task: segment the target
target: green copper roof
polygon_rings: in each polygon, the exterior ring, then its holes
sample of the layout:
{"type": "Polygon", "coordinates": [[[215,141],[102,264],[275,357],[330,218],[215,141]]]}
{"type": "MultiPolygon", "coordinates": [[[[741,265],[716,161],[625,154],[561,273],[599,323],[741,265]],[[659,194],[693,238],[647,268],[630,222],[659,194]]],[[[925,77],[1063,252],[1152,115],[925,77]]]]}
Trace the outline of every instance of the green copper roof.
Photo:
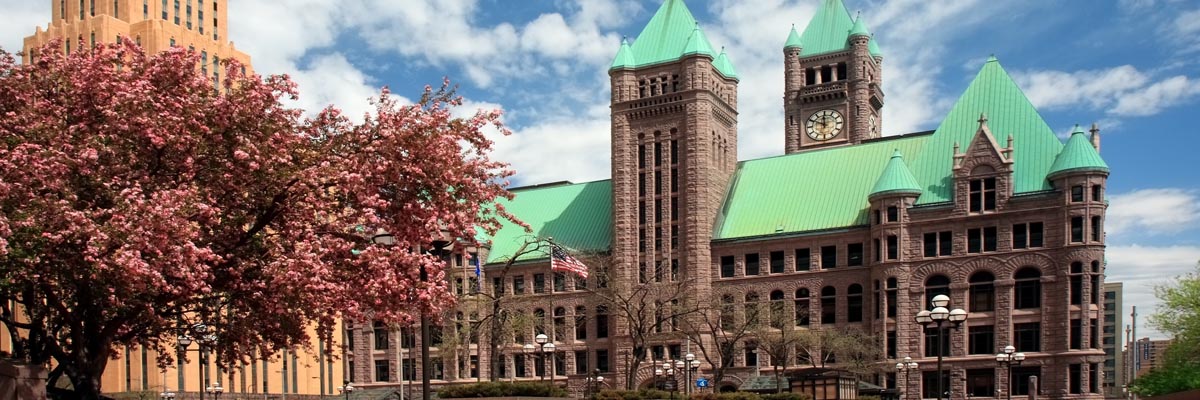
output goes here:
{"type": "Polygon", "coordinates": [[[726,239],[840,228],[868,224],[868,196],[896,150],[915,155],[932,136],[925,134],[894,137],[852,146],[837,147],[763,159],[740,162],[715,228],[714,239],[726,239]]]}
{"type": "Polygon", "coordinates": [[[804,46],[801,53],[802,57],[842,51],[848,48],[848,33],[853,27],[854,23],[841,0],[823,0],[821,5],[804,30],[800,38],[804,46]]]}
{"type": "Polygon", "coordinates": [[[854,22],[854,24],[849,33],[849,36],[861,35],[870,36],[870,33],[867,29],[862,17],[860,15],[854,22]]]}
{"type": "Polygon", "coordinates": [[[883,55],[876,41],[872,35],[871,39],[868,43],[868,49],[870,55],[878,57],[883,55]]]}
{"type": "Polygon", "coordinates": [[[727,56],[723,47],[721,52],[713,63],[714,67],[725,76],[732,79],[739,79],[736,70],[727,56]]]}
{"type": "Polygon", "coordinates": [[[979,128],[979,116],[984,113],[989,116],[988,125],[999,144],[1005,145],[1009,136],[1014,138],[1014,194],[1050,189],[1046,176],[1056,156],[1062,148],[1062,144],[1021,90],[993,56],[986,63],[941,123],[922,151],[913,158],[912,171],[924,190],[916,204],[945,202],[952,199],[952,175],[954,144],[960,145],[964,153],[979,128]]]}
{"type": "Polygon", "coordinates": [[[922,192],[921,187],[905,163],[902,154],[899,150],[895,150],[883,171],[879,177],[870,193],[871,196],[887,195],[894,194],[907,194],[918,195],[922,192]]]}
{"type": "MultiPolygon", "coordinates": [[[[624,54],[620,50],[610,69],[625,68],[634,68],[675,61],[686,55],[701,54],[716,58],[716,54],[691,13],[682,0],[666,0],[647,24],[630,47],[630,52],[624,54]]],[[[737,75],[731,71],[717,68],[719,72],[728,78],[737,75]]]]}
{"type": "Polygon", "coordinates": [[[793,48],[791,47],[799,48],[803,47],[801,38],[794,25],[793,25],[786,42],[784,48],[793,48]]]}
{"type": "Polygon", "coordinates": [[[711,56],[715,58],[715,54],[711,45],[698,24],[690,35],[681,55],[689,55],[702,54],[711,56]]]}
{"type": "Polygon", "coordinates": [[[628,68],[632,68],[636,63],[633,57],[632,50],[627,39],[623,39],[622,44],[610,68],[611,69],[628,68]]]}
{"type": "MultiPolygon", "coordinates": [[[[507,210],[529,225],[533,232],[528,233],[515,224],[507,223],[491,238],[492,246],[486,263],[504,262],[506,257],[516,252],[525,240],[530,237],[546,238],[553,237],[558,243],[578,251],[602,251],[610,249],[612,234],[612,188],[610,179],[588,183],[555,185],[512,190],[515,196],[512,201],[501,200],[507,210]]],[[[547,254],[527,254],[519,258],[525,260],[546,258],[547,254]]]]}
{"type": "Polygon", "coordinates": [[[1051,177],[1063,173],[1084,171],[1109,172],[1109,168],[1100,156],[1080,127],[1076,125],[1074,131],[1061,151],[1055,159],[1047,175],[1051,177]]]}

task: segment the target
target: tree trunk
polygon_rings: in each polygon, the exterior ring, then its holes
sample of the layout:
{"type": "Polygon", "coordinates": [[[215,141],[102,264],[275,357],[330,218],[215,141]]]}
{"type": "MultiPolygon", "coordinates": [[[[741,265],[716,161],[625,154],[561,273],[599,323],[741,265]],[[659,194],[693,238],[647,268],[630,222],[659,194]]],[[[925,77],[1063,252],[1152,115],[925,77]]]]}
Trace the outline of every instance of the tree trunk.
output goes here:
{"type": "MultiPolygon", "coordinates": [[[[82,373],[77,369],[69,368],[67,374],[73,386],[77,398],[81,400],[101,400],[101,389],[100,374],[94,374],[82,373]]],[[[52,381],[46,384],[51,385],[52,381]]]]}

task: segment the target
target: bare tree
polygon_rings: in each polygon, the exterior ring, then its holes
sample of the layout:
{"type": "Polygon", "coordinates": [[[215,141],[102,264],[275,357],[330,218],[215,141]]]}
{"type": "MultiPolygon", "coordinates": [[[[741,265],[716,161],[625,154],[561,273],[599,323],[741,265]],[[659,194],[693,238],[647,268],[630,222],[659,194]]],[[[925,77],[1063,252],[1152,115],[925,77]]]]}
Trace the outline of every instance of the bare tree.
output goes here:
{"type": "Polygon", "coordinates": [[[604,284],[589,285],[588,291],[594,295],[600,303],[607,306],[624,326],[623,334],[627,334],[632,345],[632,354],[626,354],[628,367],[625,372],[626,389],[634,390],[636,374],[647,354],[647,347],[650,342],[680,336],[684,321],[700,312],[692,297],[688,295],[690,286],[687,280],[679,279],[662,266],[655,266],[653,276],[645,276],[636,282],[623,279],[611,279],[610,271],[614,271],[612,257],[607,255],[596,255],[589,258],[592,273],[604,284]]]}
{"type": "Polygon", "coordinates": [[[802,358],[807,360],[814,367],[822,367],[833,366],[862,375],[877,372],[880,367],[878,362],[883,359],[881,349],[877,345],[878,339],[862,329],[854,328],[829,328],[814,330],[798,330],[799,336],[796,346],[802,358]]]}
{"type": "MultiPolygon", "coordinates": [[[[502,342],[503,338],[510,338],[527,330],[533,321],[529,320],[528,315],[519,311],[519,302],[513,300],[506,290],[505,285],[501,284],[493,288],[492,294],[482,289],[473,294],[489,307],[487,311],[478,321],[473,322],[477,331],[482,331],[482,326],[487,324],[490,369],[488,375],[490,381],[496,381],[500,378],[498,375],[502,342]]],[[[550,240],[529,236],[512,255],[506,255],[503,259],[503,265],[499,270],[498,275],[490,275],[494,278],[499,278],[500,282],[507,282],[507,277],[514,263],[527,255],[536,254],[544,257],[549,255],[550,245],[550,240]]]]}
{"type": "Polygon", "coordinates": [[[747,313],[738,313],[735,298],[729,293],[718,298],[710,299],[706,306],[699,310],[690,318],[685,319],[683,331],[692,342],[698,345],[700,356],[712,366],[713,382],[718,383],[723,380],[728,369],[732,368],[738,343],[754,335],[754,329],[760,319],[758,307],[747,308],[747,313]]]}
{"type": "MultiPolygon", "coordinates": [[[[776,391],[783,392],[780,378],[781,369],[786,369],[791,358],[791,353],[801,341],[803,336],[802,330],[797,329],[792,312],[785,302],[781,300],[772,300],[768,307],[769,324],[757,324],[757,328],[754,333],[758,342],[758,348],[770,357],[775,379],[776,391]]],[[[801,310],[797,312],[807,313],[807,310],[801,310]]]]}

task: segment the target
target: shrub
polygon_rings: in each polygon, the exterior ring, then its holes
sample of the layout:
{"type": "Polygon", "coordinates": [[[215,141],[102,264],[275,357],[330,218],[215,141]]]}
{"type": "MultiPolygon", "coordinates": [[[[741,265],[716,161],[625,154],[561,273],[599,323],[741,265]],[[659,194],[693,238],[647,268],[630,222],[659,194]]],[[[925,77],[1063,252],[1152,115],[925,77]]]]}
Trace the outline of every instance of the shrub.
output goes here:
{"type": "MultiPolygon", "coordinates": [[[[776,393],[764,395],[761,396],[762,400],[812,400],[811,396],[807,394],[801,393],[783,392],[781,393],[776,393]]],[[[867,400],[867,397],[859,397],[859,400],[867,400]]],[[[873,400],[879,400],[877,397],[873,400]]]]}
{"type": "Polygon", "coordinates": [[[483,382],[477,383],[442,387],[438,392],[438,398],[470,398],[493,397],[569,397],[565,389],[546,383],[532,382],[483,382]]]}

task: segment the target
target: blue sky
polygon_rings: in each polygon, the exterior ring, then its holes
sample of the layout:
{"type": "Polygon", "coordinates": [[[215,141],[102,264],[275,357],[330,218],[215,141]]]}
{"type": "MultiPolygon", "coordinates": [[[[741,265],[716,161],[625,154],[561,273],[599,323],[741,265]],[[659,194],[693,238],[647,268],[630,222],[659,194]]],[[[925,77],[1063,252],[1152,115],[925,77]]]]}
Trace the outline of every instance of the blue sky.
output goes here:
{"type": "MultiPolygon", "coordinates": [[[[1137,304],[1145,317],[1154,308],[1153,286],[1194,268],[1200,257],[1200,184],[1195,167],[1200,139],[1193,119],[1200,106],[1200,2],[1176,0],[1054,1],[1016,0],[844,0],[848,9],[861,12],[884,52],[885,135],[933,129],[988,56],[995,53],[1055,130],[1065,134],[1073,124],[1101,123],[1103,156],[1112,168],[1108,230],[1109,281],[1125,281],[1126,307],[1137,304]]],[[[251,57],[258,73],[289,73],[300,85],[302,98],[296,105],[313,109],[332,103],[358,116],[368,109],[366,99],[386,85],[399,95],[416,96],[425,84],[437,85],[444,75],[460,85],[469,107],[502,108],[515,135],[497,139],[497,158],[513,163],[518,172],[517,185],[560,180],[584,181],[609,177],[607,68],[623,36],[636,37],[661,0],[288,0],[231,0],[230,38],[251,57]]],[[[739,158],[750,159],[782,153],[782,45],[792,24],[803,29],[819,0],[688,0],[688,4],[715,46],[724,46],[740,74],[739,158]]],[[[49,21],[49,1],[0,0],[0,47],[18,49],[22,38],[49,21]]]]}

